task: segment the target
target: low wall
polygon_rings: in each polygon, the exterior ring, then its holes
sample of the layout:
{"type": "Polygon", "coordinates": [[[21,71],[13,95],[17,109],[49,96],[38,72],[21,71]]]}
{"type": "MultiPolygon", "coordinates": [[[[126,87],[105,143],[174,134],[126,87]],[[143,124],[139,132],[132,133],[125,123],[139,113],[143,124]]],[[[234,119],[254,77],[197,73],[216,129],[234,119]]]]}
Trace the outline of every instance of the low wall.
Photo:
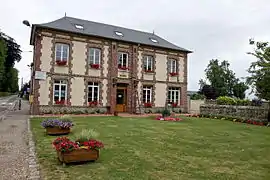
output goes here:
{"type": "Polygon", "coordinates": [[[236,106],[226,105],[206,104],[202,104],[200,107],[200,113],[205,115],[209,114],[216,115],[231,116],[240,118],[244,118],[254,120],[267,120],[268,109],[264,107],[248,106],[236,106]]]}

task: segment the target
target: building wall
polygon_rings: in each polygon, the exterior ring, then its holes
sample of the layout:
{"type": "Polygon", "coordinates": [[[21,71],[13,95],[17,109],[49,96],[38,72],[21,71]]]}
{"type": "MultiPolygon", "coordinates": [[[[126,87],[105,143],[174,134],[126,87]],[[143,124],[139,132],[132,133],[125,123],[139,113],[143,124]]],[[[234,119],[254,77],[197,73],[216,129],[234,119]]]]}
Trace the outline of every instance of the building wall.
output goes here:
{"type": "Polygon", "coordinates": [[[53,106],[53,83],[55,79],[64,79],[68,80],[68,98],[69,104],[64,108],[75,107],[79,107],[88,108],[87,103],[87,83],[95,81],[101,83],[100,90],[101,102],[100,106],[104,107],[109,106],[113,107],[115,104],[114,100],[116,96],[116,87],[112,86],[112,77],[118,77],[118,83],[125,83],[129,84],[128,89],[129,102],[128,100],[129,112],[136,106],[137,100],[134,95],[137,92],[133,90],[134,83],[131,77],[138,79],[139,83],[137,89],[140,102],[142,104],[142,88],[144,84],[153,86],[153,93],[154,107],[164,107],[167,101],[167,91],[169,86],[175,86],[181,88],[181,99],[180,106],[187,109],[186,89],[187,87],[187,59],[185,55],[168,51],[123,43],[113,42],[109,40],[75,36],[75,35],[44,31],[42,34],[44,35],[40,40],[40,45],[36,44],[36,47],[40,47],[35,52],[35,56],[40,57],[40,62],[38,57],[35,69],[47,72],[47,81],[35,81],[39,87],[36,90],[36,95],[39,99],[33,102],[45,109],[47,105],[51,108],[53,106]],[[62,42],[70,45],[70,52],[69,61],[66,66],[59,66],[55,64],[55,43],[62,42]],[[91,69],[88,63],[88,51],[89,47],[96,47],[101,49],[101,70],[91,69]],[[128,72],[117,70],[117,52],[122,51],[129,53],[129,66],[132,67],[128,72]],[[167,63],[169,58],[177,59],[179,68],[179,75],[175,77],[169,77],[167,70],[167,63]],[[154,73],[145,73],[143,70],[143,59],[144,55],[152,55],[154,58],[154,73]]]}

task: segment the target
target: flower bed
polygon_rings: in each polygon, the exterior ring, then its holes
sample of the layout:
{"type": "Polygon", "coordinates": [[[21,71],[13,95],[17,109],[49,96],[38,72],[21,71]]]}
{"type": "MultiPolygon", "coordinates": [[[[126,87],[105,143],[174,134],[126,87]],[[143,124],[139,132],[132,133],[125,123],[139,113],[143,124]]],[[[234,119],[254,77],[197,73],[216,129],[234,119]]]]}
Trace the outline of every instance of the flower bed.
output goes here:
{"type": "Polygon", "coordinates": [[[72,141],[66,137],[59,137],[53,141],[53,145],[56,150],[58,159],[64,165],[68,163],[78,162],[95,161],[99,158],[99,150],[104,147],[103,143],[94,139],[90,139],[85,141],[78,140],[74,141],[72,141]]]}
{"type": "Polygon", "coordinates": [[[170,117],[164,117],[161,115],[159,116],[158,117],[157,115],[156,120],[165,121],[182,121],[182,119],[181,118],[169,116],[170,117]]]}
{"type": "Polygon", "coordinates": [[[70,128],[74,125],[70,119],[69,119],[65,116],[62,117],[58,119],[47,119],[42,122],[41,125],[45,128],[48,135],[62,135],[70,133],[70,128]]]}
{"type": "Polygon", "coordinates": [[[100,67],[100,65],[98,64],[90,64],[90,67],[94,69],[99,69],[100,67]]]}
{"type": "Polygon", "coordinates": [[[56,64],[60,66],[65,66],[67,63],[67,61],[65,60],[56,60],[56,64]]]}
{"type": "Polygon", "coordinates": [[[234,122],[238,122],[250,124],[254,125],[265,126],[270,126],[270,124],[266,121],[258,120],[254,120],[242,118],[230,117],[229,116],[211,115],[195,114],[190,114],[185,116],[189,117],[204,118],[206,118],[217,119],[233,121],[234,122]]]}

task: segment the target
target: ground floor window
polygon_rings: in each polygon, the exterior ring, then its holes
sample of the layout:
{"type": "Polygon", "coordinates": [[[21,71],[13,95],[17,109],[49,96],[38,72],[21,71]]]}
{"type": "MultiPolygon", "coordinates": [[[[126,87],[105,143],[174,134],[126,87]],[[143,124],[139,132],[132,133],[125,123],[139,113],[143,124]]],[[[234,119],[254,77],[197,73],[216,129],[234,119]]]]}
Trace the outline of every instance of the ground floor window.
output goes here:
{"type": "Polygon", "coordinates": [[[172,106],[177,106],[179,104],[180,96],[180,88],[174,87],[170,87],[168,91],[168,103],[174,105],[172,106]]]}
{"type": "Polygon", "coordinates": [[[145,107],[152,107],[152,91],[153,87],[151,86],[143,86],[143,102],[145,107]]]}
{"type": "Polygon", "coordinates": [[[54,95],[54,103],[57,104],[66,104],[67,96],[67,81],[65,80],[55,80],[54,83],[54,89],[53,87],[54,95]]]}
{"type": "Polygon", "coordinates": [[[97,105],[99,100],[99,84],[96,82],[89,82],[88,85],[88,102],[90,106],[90,104],[93,105],[97,105]]]}

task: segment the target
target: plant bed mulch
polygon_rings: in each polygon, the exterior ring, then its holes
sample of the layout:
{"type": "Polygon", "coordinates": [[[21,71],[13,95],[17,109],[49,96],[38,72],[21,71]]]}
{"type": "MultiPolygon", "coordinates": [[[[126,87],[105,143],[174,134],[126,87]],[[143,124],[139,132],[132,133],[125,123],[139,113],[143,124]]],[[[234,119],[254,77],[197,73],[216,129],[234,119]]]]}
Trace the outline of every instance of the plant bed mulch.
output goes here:
{"type": "Polygon", "coordinates": [[[265,126],[269,127],[270,125],[267,121],[263,120],[255,120],[240,118],[227,116],[217,115],[211,115],[195,114],[189,114],[184,116],[187,116],[185,117],[201,118],[218,119],[222,120],[226,120],[236,122],[249,124],[261,126],[265,126]]]}
{"type": "Polygon", "coordinates": [[[49,135],[66,135],[70,133],[70,128],[65,128],[53,127],[49,127],[47,128],[46,129],[46,133],[49,135]]]}

